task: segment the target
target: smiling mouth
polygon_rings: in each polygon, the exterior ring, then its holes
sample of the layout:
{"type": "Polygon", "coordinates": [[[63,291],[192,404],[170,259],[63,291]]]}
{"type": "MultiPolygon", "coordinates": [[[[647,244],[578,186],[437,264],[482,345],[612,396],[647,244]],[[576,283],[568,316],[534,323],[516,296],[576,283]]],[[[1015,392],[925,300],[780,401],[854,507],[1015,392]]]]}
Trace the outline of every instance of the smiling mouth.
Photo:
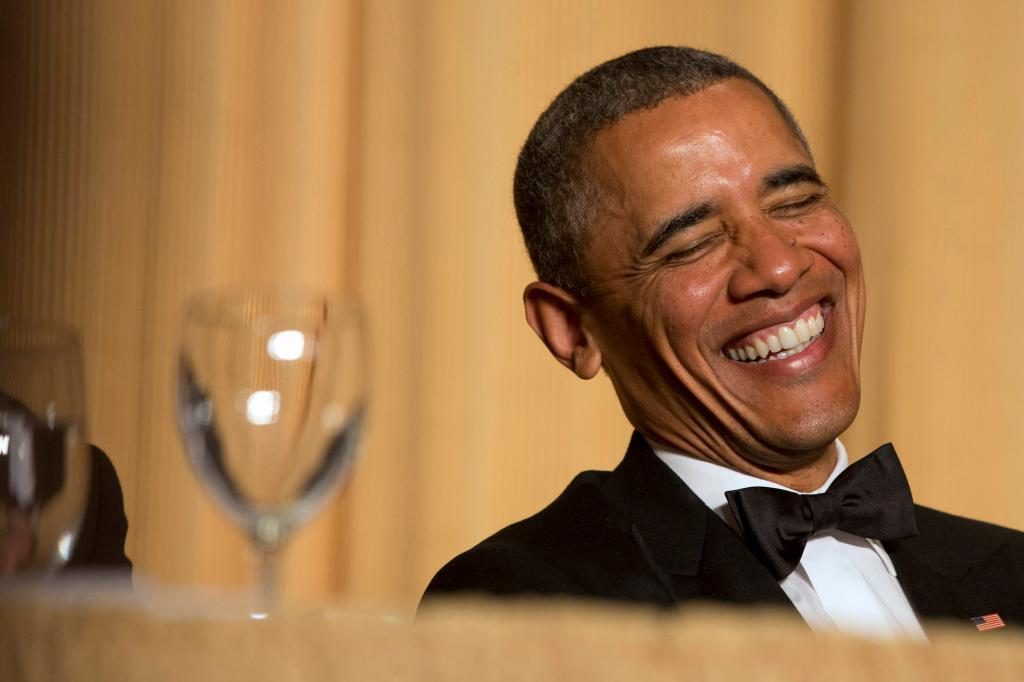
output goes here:
{"type": "Polygon", "coordinates": [[[745,363],[761,363],[784,359],[802,352],[821,336],[825,328],[825,317],[820,303],[815,303],[792,321],[770,326],[747,335],[722,347],[722,353],[734,361],[745,363]]]}

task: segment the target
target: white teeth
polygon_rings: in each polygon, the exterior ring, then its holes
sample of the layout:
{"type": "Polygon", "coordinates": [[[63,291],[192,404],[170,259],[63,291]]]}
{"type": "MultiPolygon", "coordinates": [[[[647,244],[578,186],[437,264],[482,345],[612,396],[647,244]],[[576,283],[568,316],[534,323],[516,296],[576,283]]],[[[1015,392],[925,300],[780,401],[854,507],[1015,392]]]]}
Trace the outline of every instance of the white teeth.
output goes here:
{"type": "Polygon", "coordinates": [[[791,326],[781,326],[776,334],[769,335],[764,339],[758,338],[750,345],[726,349],[728,356],[735,361],[759,363],[787,358],[803,351],[824,331],[824,316],[819,312],[816,316],[806,319],[801,318],[791,326]]]}
{"type": "Polygon", "coordinates": [[[810,339],[811,333],[805,320],[799,319],[794,326],[794,330],[800,343],[805,343],[810,339]]]}
{"type": "Polygon", "coordinates": [[[788,350],[793,348],[800,343],[798,336],[789,326],[784,326],[779,329],[779,339],[783,349],[788,350]]]}

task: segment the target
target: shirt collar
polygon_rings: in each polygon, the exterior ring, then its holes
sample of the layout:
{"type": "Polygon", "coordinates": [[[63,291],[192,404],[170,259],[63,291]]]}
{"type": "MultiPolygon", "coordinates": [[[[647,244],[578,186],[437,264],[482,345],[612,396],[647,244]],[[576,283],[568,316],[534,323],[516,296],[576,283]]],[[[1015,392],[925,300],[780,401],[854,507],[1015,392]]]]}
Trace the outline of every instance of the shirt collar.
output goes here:
{"type": "Polygon", "coordinates": [[[736,530],[737,525],[730,509],[725,495],[726,491],[758,486],[775,488],[801,494],[811,494],[824,492],[838,475],[848,467],[847,453],[842,443],[836,438],[837,458],[835,467],[821,487],[809,493],[803,493],[731,468],[677,452],[666,446],[648,439],[648,443],[657,456],[712,510],[736,530]]]}

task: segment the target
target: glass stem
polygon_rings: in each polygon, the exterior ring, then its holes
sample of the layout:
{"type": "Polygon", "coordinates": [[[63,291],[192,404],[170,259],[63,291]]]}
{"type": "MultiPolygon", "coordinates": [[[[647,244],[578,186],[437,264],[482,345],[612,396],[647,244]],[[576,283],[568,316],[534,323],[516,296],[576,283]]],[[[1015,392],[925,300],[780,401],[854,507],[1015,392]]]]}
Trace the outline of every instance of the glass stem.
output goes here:
{"type": "Polygon", "coordinates": [[[279,557],[287,532],[286,526],[279,518],[269,515],[260,519],[254,528],[253,537],[255,546],[259,553],[258,608],[264,617],[278,609],[279,605],[279,557]]]}
{"type": "Polygon", "coordinates": [[[258,544],[259,558],[258,593],[258,610],[264,614],[269,614],[275,612],[279,605],[279,572],[280,546],[267,546],[258,544]]]}

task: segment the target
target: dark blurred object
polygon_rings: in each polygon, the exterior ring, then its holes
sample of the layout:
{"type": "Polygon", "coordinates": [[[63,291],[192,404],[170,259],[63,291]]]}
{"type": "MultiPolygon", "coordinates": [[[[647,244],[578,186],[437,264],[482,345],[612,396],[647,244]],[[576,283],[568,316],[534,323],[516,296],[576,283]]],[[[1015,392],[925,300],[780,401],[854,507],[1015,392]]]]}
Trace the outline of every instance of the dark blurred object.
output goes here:
{"type": "MultiPolygon", "coordinates": [[[[19,421],[16,414],[5,412],[6,423],[0,423],[0,499],[9,506],[28,508],[33,504],[44,505],[64,487],[65,469],[65,431],[59,424],[50,429],[40,424],[31,424],[24,418],[19,421]]],[[[0,407],[17,403],[0,392],[0,407]]]]}
{"type": "MultiPolygon", "coordinates": [[[[35,542],[34,515],[64,489],[67,452],[65,446],[66,431],[59,423],[50,428],[25,405],[11,396],[0,391],[0,503],[7,507],[8,538],[0,557],[0,573],[13,573],[21,562],[34,551],[35,542]]],[[[124,551],[127,528],[122,492],[116,472],[107,455],[95,445],[89,445],[89,487],[78,532],[70,556],[63,569],[65,573],[78,569],[131,571],[131,563],[124,551]]]]}
{"type": "Polygon", "coordinates": [[[132,565],[124,551],[128,524],[124,510],[123,495],[116,471],[107,455],[98,447],[90,444],[91,468],[91,484],[79,535],[70,558],[64,569],[65,574],[80,569],[110,569],[125,570],[130,576],[132,565]]]}

